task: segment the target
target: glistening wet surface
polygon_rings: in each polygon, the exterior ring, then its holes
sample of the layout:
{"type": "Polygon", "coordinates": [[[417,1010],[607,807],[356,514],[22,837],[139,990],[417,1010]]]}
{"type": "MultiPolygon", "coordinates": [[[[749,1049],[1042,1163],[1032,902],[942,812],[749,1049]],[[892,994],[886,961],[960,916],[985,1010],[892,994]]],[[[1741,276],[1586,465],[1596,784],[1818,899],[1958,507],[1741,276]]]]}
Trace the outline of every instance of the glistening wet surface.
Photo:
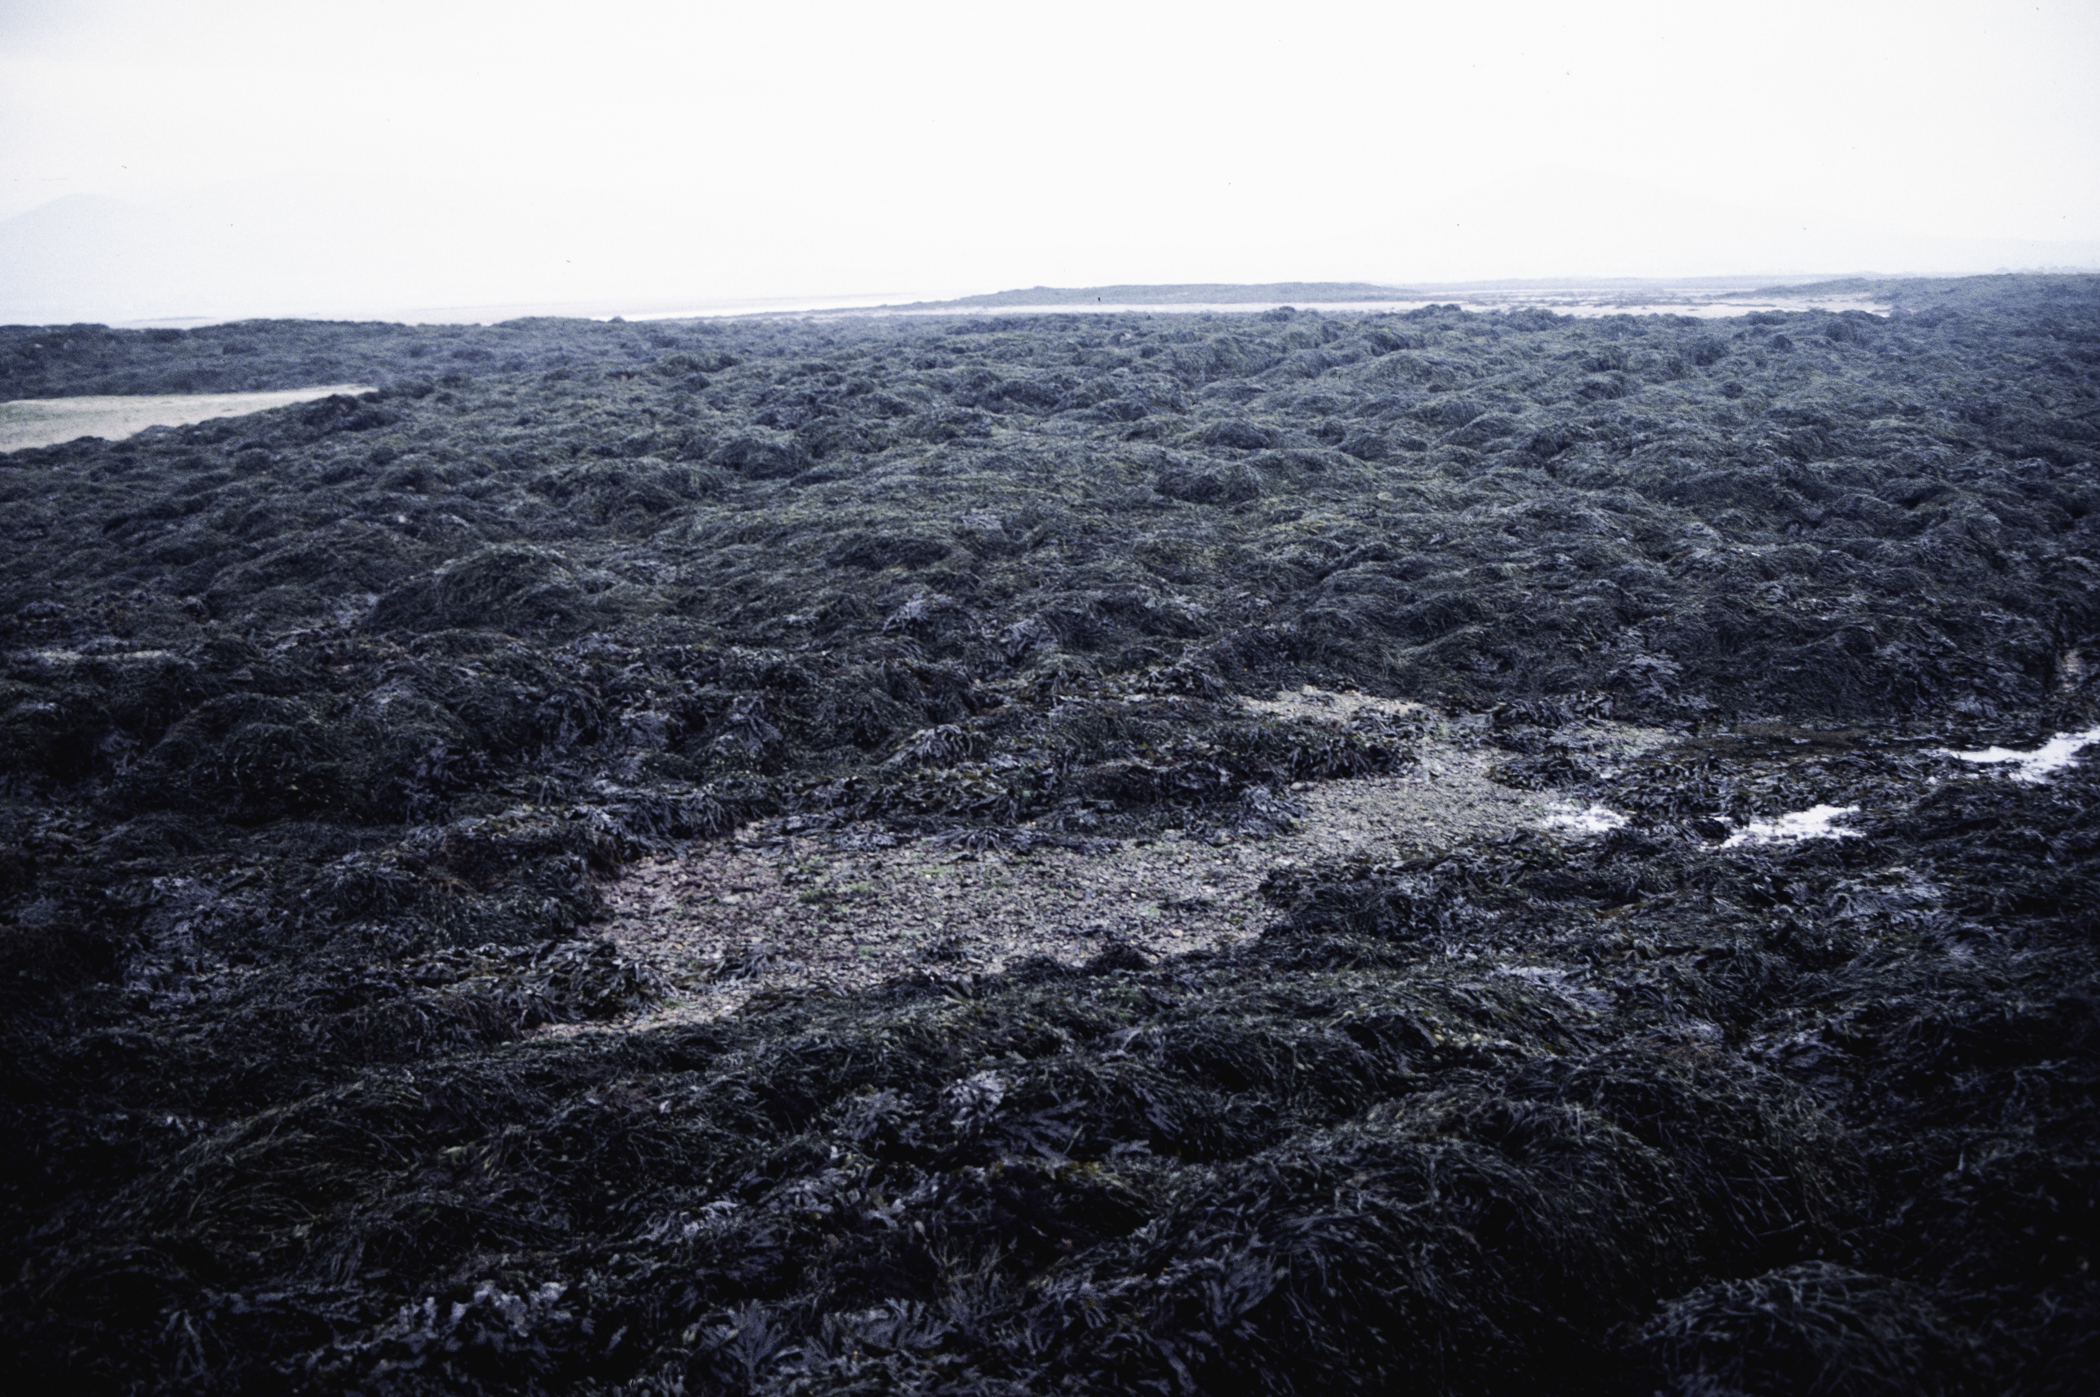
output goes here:
{"type": "Polygon", "coordinates": [[[1949,751],[1945,754],[1968,763],[2004,769],[2003,773],[2023,782],[2038,782],[2070,766],[2085,748],[2100,742],[2100,726],[2073,733],[2060,734],[2027,751],[1995,746],[1983,749],[1949,751]]]}
{"type": "Polygon", "coordinates": [[[0,403],[0,452],[50,445],[86,436],[119,440],[152,427],[174,427],[222,417],[240,416],[338,394],[357,394],[370,390],[357,385],[333,385],[289,390],[212,394],[71,397],[50,399],[23,399],[0,403]]]}
{"type": "Polygon", "coordinates": [[[1804,810],[1784,813],[1772,819],[1754,819],[1723,841],[1723,847],[1790,842],[1809,839],[1857,837],[1857,831],[1845,828],[1841,822],[1858,813],[1858,807],[1818,804],[1804,810]]]}

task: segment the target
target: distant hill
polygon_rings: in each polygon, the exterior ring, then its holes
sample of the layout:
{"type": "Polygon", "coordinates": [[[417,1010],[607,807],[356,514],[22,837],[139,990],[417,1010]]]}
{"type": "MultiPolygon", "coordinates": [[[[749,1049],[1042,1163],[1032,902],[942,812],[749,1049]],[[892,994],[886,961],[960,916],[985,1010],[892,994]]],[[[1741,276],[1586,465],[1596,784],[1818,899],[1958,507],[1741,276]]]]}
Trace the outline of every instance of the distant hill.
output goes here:
{"type": "Polygon", "coordinates": [[[1954,278],[1916,278],[1869,276],[1761,288],[1755,291],[1732,293],[1727,299],[1773,295],[1806,299],[1867,294],[1904,312],[1959,309],[1970,311],[1988,308],[2010,295],[2036,298],[2042,303],[2089,299],[2094,285],[2100,282],[2100,273],[2075,267],[2030,269],[1954,278]]]}
{"type": "Polygon", "coordinates": [[[1033,287],[935,302],[916,303],[910,308],[949,307],[963,308],[1050,305],[1104,304],[1307,303],[1383,301],[1417,301],[1425,299],[1419,292],[1392,286],[1360,282],[1288,282],[1259,284],[1190,283],[1149,285],[1131,284],[1074,288],[1033,287]]]}

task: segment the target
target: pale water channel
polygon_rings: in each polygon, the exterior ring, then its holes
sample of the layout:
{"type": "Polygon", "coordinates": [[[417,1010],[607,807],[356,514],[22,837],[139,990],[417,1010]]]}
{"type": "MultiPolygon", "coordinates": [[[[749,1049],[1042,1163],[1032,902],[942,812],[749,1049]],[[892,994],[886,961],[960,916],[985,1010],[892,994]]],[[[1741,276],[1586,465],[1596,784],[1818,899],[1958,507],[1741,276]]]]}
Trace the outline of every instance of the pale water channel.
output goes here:
{"type": "Polygon", "coordinates": [[[88,435],[116,441],[152,427],[175,427],[223,417],[239,416],[338,394],[359,394],[370,389],[356,385],[330,385],[288,390],[214,394],[99,396],[16,400],[0,404],[0,452],[52,445],[88,435]]]}

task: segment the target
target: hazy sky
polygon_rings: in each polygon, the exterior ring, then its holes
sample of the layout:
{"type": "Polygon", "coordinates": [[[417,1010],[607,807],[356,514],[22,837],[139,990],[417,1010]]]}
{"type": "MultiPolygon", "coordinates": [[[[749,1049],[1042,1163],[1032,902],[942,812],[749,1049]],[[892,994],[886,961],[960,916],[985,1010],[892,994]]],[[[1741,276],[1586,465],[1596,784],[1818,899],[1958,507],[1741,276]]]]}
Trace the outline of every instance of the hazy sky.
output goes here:
{"type": "Polygon", "coordinates": [[[284,309],[590,297],[948,291],[1116,281],[1324,279],[1425,280],[1510,276],[1985,269],[2033,244],[2087,244],[2081,261],[2100,255],[2100,3],[1821,3],[1283,4],[598,3],[555,7],[473,0],[307,4],[292,0],[0,0],[0,219],[79,193],[136,203],[166,256],[247,267],[284,309]]]}

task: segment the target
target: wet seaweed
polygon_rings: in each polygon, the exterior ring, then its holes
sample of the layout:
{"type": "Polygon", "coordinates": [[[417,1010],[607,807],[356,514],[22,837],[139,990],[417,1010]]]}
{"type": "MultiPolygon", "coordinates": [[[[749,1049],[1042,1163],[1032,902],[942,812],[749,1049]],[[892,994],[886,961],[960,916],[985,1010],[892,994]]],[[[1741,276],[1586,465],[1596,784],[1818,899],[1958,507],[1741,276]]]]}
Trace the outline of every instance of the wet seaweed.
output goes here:
{"type": "MultiPolygon", "coordinates": [[[[0,568],[0,1119],[0,1326],[22,1374],[100,1392],[2079,1392],[2096,1366],[2100,1059],[2094,762],[2023,784],[1945,754],[2091,726],[2096,633],[2093,278],[1889,284],[1894,316],[1289,315],[397,327],[269,322],[185,332],[5,329],[0,377],[18,395],[375,382],[375,394],[0,459],[9,548],[0,568]],[[1410,773],[1446,743],[1491,754],[1494,779],[1614,818],[1269,868],[1258,938],[1156,960],[1129,944],[967,976],[942,965],[848,993],[766,989],[725,1019],[632,1031],[633,1015],[680,993],[667,971],[604,934],[604,887],[629,866],[730,836],[1083,857],[1166,832],[1252,848],[1309,818],[1309,785],[1410,773]],[[1746,842],[1751,823],[1821,804],[1851,808],[1844,838],[1746,842]],[[1308,684],[1431,705],[1254,704],[1308,684]]],[[[711,974],[763,979],[761,942],[711,974]]]]}

